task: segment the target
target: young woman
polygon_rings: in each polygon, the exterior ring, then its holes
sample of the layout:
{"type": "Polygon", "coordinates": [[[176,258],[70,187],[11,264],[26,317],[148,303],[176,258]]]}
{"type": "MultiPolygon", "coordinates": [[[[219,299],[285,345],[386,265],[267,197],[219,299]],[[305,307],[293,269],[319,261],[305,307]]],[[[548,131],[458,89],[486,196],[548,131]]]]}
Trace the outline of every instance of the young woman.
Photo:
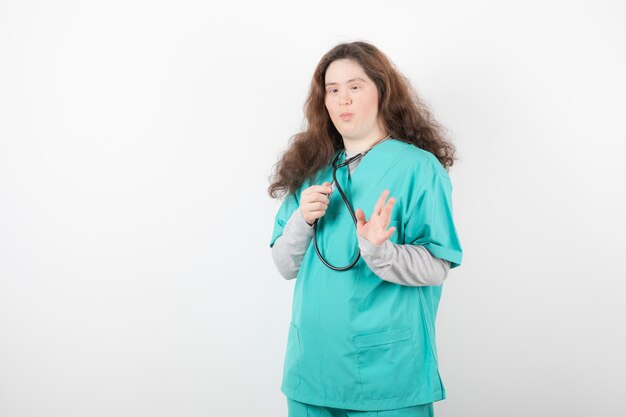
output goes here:
{"type": "Polygon", "coordinates": [[[287,195],[276,215],[270,246],[277,269],[287,279],[296,278],[281,391],[287,396],[289,416],[433,416],[433,402],[445,399],[445,390],[439,374],[435,335],[435,320],[443,283],[449,270],[461,265],[462,249],[454,226],[451,195],[452,187],[447,171],[454,161],[455,146],[445,140],[441,129],[408,81],[376,47],[363,41],[337,45],[323,56],[314,73],[305,108],[307,129],[295,135],[277,165],[268,193],[274,198],[279,191],[287,195]]]}

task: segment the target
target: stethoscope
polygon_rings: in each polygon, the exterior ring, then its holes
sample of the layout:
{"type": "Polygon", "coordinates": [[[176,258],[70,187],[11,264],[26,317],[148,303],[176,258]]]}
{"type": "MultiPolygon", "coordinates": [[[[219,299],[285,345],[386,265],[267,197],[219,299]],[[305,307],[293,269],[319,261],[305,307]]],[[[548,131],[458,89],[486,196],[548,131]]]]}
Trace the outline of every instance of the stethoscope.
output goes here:
{"type": "MultiPolygon", "coordinates": [[[[357,160],[365,156],[372,148],[390,137],[390,134],[388,136],[379,141],[366,151],[358,154],[340,163],[337,163],[341,155],[345,153],[345,149],[337,153],[332,162],[333,172],[333,184],[335,184],[345,204],[349,211],[356,229],[357,219],[355,213],[348,199],[337,180],[336,173],[338,169],[348,165],[357,160]]],[[[344,267],[336,267],[327,262],[321,253],[317,243],[316,235],[318,222],[320,217],[313,222],[313,239],[315,250],[321,262],[329,268],[336,271],[346,271],[353,267],[358,261],[360,257],[360,250],[357,246],[357,254],[353,261],[348,265],[344,267]]]]}

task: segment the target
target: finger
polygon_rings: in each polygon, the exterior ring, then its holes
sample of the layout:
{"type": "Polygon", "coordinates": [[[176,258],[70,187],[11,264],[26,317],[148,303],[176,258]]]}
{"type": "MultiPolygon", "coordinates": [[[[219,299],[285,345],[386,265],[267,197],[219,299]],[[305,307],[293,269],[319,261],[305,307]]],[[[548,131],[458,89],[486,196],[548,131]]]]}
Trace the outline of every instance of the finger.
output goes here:
{"type": "Polygon", "coordinates": [[[321,202],[327,204],[329,203],[330,199],[330,198],[327,194],[321,193],[315,193],[310,196],[310,202],[321,202]]]}
{"type": "Polygon", "coordinates": [[[385,229],[386,228],[387,228],[389,224],[393,207],[395,203],[395,197],[391,197],[387,203],[385,205],[381,213],[381,221],[385,229]]]}
{"type": "Polygon", "coordinates": [[[386,191],[383,191],[376,204],[374,208],[374,214],[379,215],[381,214],[381,211],[386,200],[388,193],[389,195],[389,190],[384,190],[386,191]]]}
{"type": "Polygon", "coordinates": [[[302,192],[302,196],[309,194],[321,193],[326,194],[330,193],[332,190],[330,186],[330,183],[326,182],[325,182],[321,185],[313,185],[302,192]]]}
{"type": "Polygon", "coordinates": [[[307,210],[316,210],[325,209],[328,207],[328,203],[325,201],[312,201],[310,202],[306,203],[305,202],[304,207],[309,209],[307,210]]]}
{"type": "Polygon", "coordinates": [[[385,240],[389,239],[396,231],[396,227],[393,227],[393,226],[387,230],[385,240]]]}
{"type": "Polygon", "coordinates": [[[326,212],[325,210],[319,210],[317,211],[311,211],[309,214],[316,220],[324,216],[326,212]]]}
{"type": "Polygon", "coordinates": [[[332,189],[329,182],[325,182],[321,185],[315,185],[314,191],[327,194],[331,192],[333,190],[332,189]]]}
{"type": "Polygon", "coordinates": [[[364,212],[359,208],[355,211],[355,215],[357,219],[357,225],[358,227],[362,227],[366,222],[366,220],[364,212]]]}
{"type": "Polygon", "coordinates": [[[311,190],[309,187],[308,192],[302,194],[301,199],[302,203],[323,202],[328,203],[330,199],[330,195],[328,193],[311,190]]]}

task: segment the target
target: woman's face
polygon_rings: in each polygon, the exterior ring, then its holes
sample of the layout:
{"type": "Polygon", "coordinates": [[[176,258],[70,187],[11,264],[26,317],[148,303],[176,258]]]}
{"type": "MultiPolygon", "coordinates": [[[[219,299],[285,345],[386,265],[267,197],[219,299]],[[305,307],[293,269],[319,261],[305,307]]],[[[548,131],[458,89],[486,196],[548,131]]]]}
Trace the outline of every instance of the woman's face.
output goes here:
{"type": "Polygon", "coordinates": [[[347,59],[339,59],[331,63],[327,69],[325,76],[325,105],[332,121],[336,128],[345,140],[351,141],[372,140],[382,133],[378,118],[378,93],[375,84],[365,73],[361,66],[354,61],[347,59]]]}

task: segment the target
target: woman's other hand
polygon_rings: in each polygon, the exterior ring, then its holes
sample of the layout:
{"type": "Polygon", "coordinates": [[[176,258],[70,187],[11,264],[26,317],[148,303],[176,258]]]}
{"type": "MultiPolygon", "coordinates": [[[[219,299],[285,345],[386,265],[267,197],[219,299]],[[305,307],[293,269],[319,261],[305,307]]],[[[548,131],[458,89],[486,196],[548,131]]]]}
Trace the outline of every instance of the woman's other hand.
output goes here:
{"type": "Polygon", "coordinates": [[[397,229],[393,226],[387,230],[390,221],[392,209],[396,199],[392,197],[385,203],[389,194],[389,190],[384,190],[375,206],[374,210],[368,222],[366,221],[364,212],[360,208],[355,211],[357,222],[357,233],[373,244],[380,245],[392,236],[397,229]]]}

